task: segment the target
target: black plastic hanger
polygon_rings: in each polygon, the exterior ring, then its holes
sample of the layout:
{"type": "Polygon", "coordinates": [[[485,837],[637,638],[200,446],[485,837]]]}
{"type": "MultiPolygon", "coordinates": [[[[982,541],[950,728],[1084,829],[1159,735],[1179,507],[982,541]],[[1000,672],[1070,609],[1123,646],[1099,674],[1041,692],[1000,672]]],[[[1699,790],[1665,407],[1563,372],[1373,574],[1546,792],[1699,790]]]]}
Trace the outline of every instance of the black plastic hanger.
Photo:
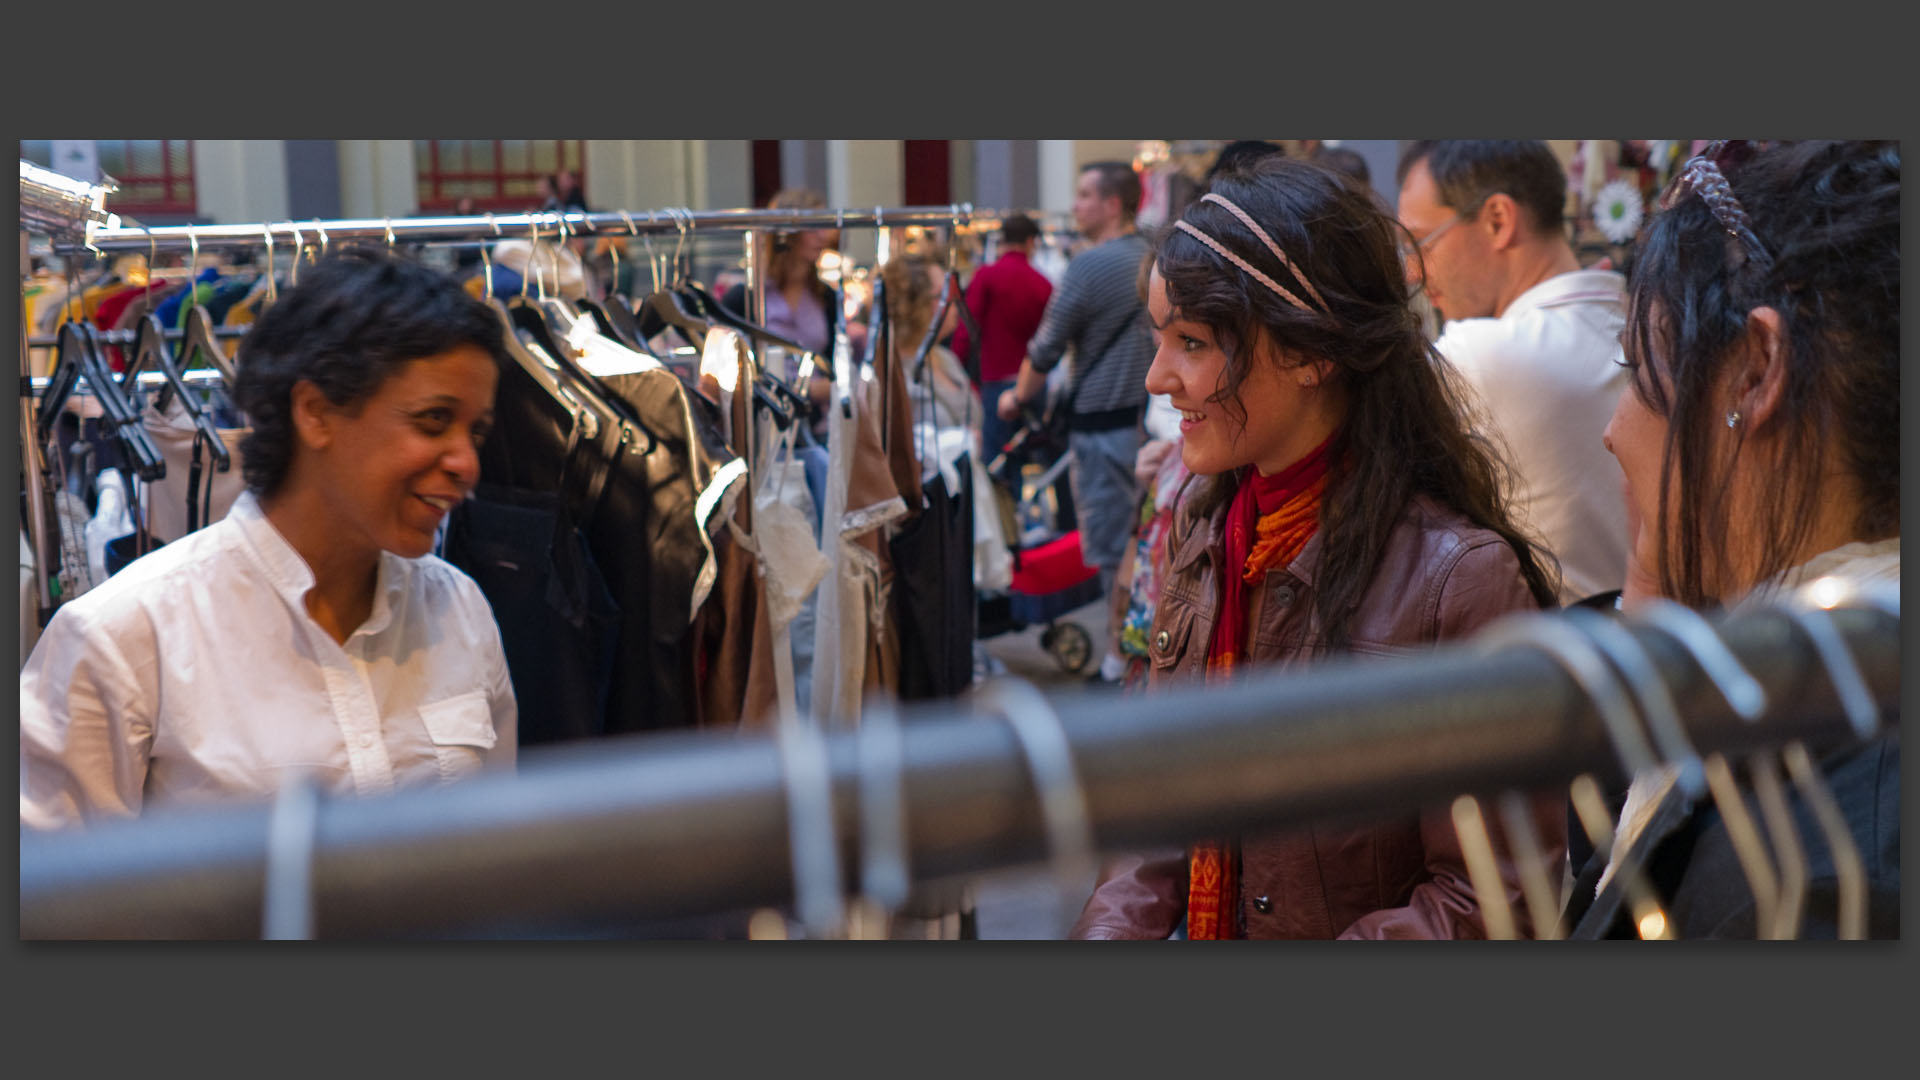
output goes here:
{"type": "Polygon", "coordinates": [[[706,334],[712,325],[686,306],[686,301],[674,290],[668,289],[654,292],[644,299],[636,310],[636,315],[641,331],[650,337],[666,329],[673,329],[695,349],[703,349],[706,334]]]}
{"type": "Polygon", "coordinates": [[[134,474],[150,483],[164,478],[166,462],[140,422],[134,409],[99,351],[96,331],[91,325],[69,321],[61,325],[56,342],[56,380],[42,400],[36,430],[44,446],[61,411],[82,376],[87,379],[90,392],[101,405],[106,425],[128,454],[134,474]]]}
{"type": "Polygon", "coordinates": [[[207,441],[209,450],[213,455],[216,472],[227,473],[231,466],[231,455],[206,409],[188,388],[182,377],[157,316],[150,313],[139,319],[134,349],[123,376],[123,385],[132,385],[140,372],[150,368],[156,369],[164,375],[170,388],[177,393],[195,428],[207,441]]]}
{"type": "Polygon", "coordinates": [[[977,385],[981,382],[980,371],[980,358],[982,339],[981,329],[966,303],[964,291],[957,270],[950,269],[948,274],[959,318],[968,335],[968,354],[959,358],[971,381],[977,385]]]}
{"type": "MultiPolygon", "coordinates": [[[[218,341],[210,314],[202,304],[192,304],[187,310],[179,346],[174,352],[178,370],[183,373],[192,369],[196,361],[207,363],[220,372],[230,392],[237,379],[237,369],[235,363],[218,341]]],[[[174,389],[170,385],[161,388],[155,399],[156,408],[164,410],[174,389]]]]}

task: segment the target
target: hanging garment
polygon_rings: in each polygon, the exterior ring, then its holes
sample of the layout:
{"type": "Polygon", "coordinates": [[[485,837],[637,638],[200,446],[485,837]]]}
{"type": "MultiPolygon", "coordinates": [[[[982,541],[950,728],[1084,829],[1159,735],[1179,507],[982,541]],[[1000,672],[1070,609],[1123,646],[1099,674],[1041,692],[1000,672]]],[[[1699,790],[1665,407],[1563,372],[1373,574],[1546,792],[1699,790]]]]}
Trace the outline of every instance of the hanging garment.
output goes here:
{"type": "Polygon", "coordinates": [[[106,550],[108,542],[132,534],[135,527],[129,512],[129,497],[120,470],[109,468],[102,471],[95,480],[98,497],[95,513],[85,526],[84,530],[88,569],[94,582],[105,580],[118,567],[108,568],[106,550]]]}
{"type": "Polygon", "coordinates": [[[53,502],[56,526],[60,543],[60,566],[56,578],[56,598],[64,602],[84,594],[105,577],[95,577],[88,563],[85,532],[89,519],[84,502],[75,492],[63,487],[55,491],[53,502]]]}
{"type": "Polygon", "coordinates": [[[815,656],[811,704],[813,717],[822,727],[845,727],[858,723],[862,689],[884,679],[890,672],[875,669],[886,661],[876,643],[886,622],[888,578],[880,557],[880,529],[905,517],[908,509],[893,481],[881,443],[877,401],[879,389],[871,372],[855,364],[843,334],[837,343],[833,400],[829,408],[829,469],[826,491],[822,548],[829,561],[827,583],[820,589],[815,622],[815,656]],[[820,657],[833,657],[831,664],[818,663],[820,657]]]}
{"type": "MultiPolygon", "coordinates": [[[[598,379],[587,391],[604,400],[617,399],[640,423],[625,439],[618,427],[600,433],[593,451],[611,467],[584,533],[592,561],[620,615],[602,728],[606,734],[694,726],[698,720],[696,648],[691,624],[720,576],[710,525],[724,530],[721,511],[736,494],[746,466],[717,435],[717,418],[668,371],[656,369],[598,379]]],[[[530,373],[515,365],[503,367],[496,394],[494,431],[481,450],[481,479],[493,489],[508,488],[527,494],[514,500],[521,507],[537,507],[536,493],[557,491],[572,423],[565,407],[530,373]]],[[[510,561],[526,574],[545,574],[544,564],[510,561]]]]}
{"type": "Polygon", "coordinates": [[[971,572],[972,471],[963,461],[959,491],[951,490],[945,472],[938,472],[924,487],[922,513],[900,527],[888,542],[895,573],[892,588],[892,609],[899,642],[899,700],[917,700],[953,697],[971,685],[974,614],[974,591],[971,572]]]}
{"type": "Polygon", "coordinates": [[[605,456],[580,438],[576,424],[567,458],[567,471],[553,494],[483,484],[449,518],[445,557],[474,579],[487,599],[499,627],[516,700],[526,704],[518,725],[521,746],[581,739],[604,734],[622,614],[583,535],[611,467],[605,456]]]}
{"type": "MultiPolygon", "coordinates": [[[[755,656],[762,657],[762,638],[765,644],[764,665],[757,660],[749,680],[748,706],[766,709],[764,679],[772,677],[773,708],[762,712],[748,711],[744,718],[752,727],[771,726],[782,709],[790,719],[804,714],[796,683],[794,628],[829,568],[815,537],[811,494],[805,482],[805,465],[791,456],[799,425],[792,425],[785,441],[775,439],[772,419],[764,414],[755,418],[763,450],[754,499],[754,534],[736,533],[736,540],[755,554],[761,590],[755,629],[755,656]]],[[[809,641],[806,656],[813,655],[809,641]]]]}
{"type": "Polygon", "coordinates": [[[219,271],[213,267],[205,267],[195,276],[192,289],[182,288],[159,302],[156,308],[156,315],[164,326],[179,329],[183,324],[182,310],[194,304],[204,304],[214,291],[213,283],[219,278],[219,271]]]}
{"type": "Polygon", "coordinates": [[[204,527],[223,518],[245,488],[241,441],[252,432],[250,428],[216,428],[232,460],[227,473],[216,470],[212,455],[201,446],[196,467],[196,430],[191,417],[177,397],[170,397],[163,412],[150,406],[142,412],[142,423],[166,462],[166,473],[158,482],[140,484],[140,497],[146,512],[149,531],[159,543],[173,542],[196,527],[204,527]]]}
{"type": "MultiPolygon", "coordinates": [[[[701,725],[735,729],[750,718],[768,715],[779,698],[773,681],[771,631],[763,622],[765,615],[755,553],[751,539],[754,527],[752,499],[737,499],[729,512],[719,516],[730,542],[722,554],[718,602],[700,616],[704,667],[701,725]]],[[[755,449],[750,388],[754,374],[744,338],[717,327],[707,333],[702,363],[703,376],[714,376],[720,387],[728,441],[749,462],[755,449]]],[[[746,489],[750,490],[754,478],[748,475],[746,489]]]]}

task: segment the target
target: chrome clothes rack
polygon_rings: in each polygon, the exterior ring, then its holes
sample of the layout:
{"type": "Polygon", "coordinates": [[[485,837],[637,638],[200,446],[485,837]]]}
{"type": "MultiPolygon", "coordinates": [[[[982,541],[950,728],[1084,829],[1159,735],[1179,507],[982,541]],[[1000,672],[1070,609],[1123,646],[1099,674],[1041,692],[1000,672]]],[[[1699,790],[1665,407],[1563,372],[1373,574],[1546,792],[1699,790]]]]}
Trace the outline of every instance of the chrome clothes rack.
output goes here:
{"type": "MultiPolygon", "coordinates": [[[[22,231],[52,232],[50,250],[60,254],[179,251],[264,246],[270,251],[286,242],[297,255],[302,246],[358,241],[388,244],[443,240],[550,239],[562,234],[598,237],[674,235],[689,237],[720,232],[743,232],[748,274],[749,319],[764,323],[764,269],[758,265],[756,236],[760,230],[775,228],[880,227],[923,225],[965,226],[972,212],[970,204],[868,209],[755,209],[618,211],[292,221],[198,226],[126,227],[104,207],[112,185],[89,185],[21,161],[22,231]]],[[[31,537],[43,580],[52,550],[45,534],[47,517],[38,501],[29,504],[35,528],[31,537]]],[[[33,391],[44,388],[44,380],[31,379],[24,339],[22,353],[22,412],[30,425],[36,402],[33,391]]],[[[29,490],[42,487],[43,462],[30,450],[25,460],[29,490]]],[[[40,584],[42,619],[50,616],[53,601],[45,579],[40,584]]]]}
{"type": "MultiPolygon", "coordinates": [[[[1487,635],[1409,659],[1334,662],[1302,673],[1257,672],[1228,685],[1143,696],[1071,695],[1040,706],[1076,783],[1091,847],[1126,850],[1338,816],[1374,817],[1441,805],[1458,795],[1544,789],[1589,773],[1623,783],[1621,736],[1575,676],[1544,651],[1516,646],[1493,652],[1487,635]]],[[[316,936],[363,937],[505,932],[518,937],[539,926],[624,925],[791,902],[796,890],[783,755],[777,739],[705,732],[629,737],[523,755],[518,774],[483,775],[448,787],[365,799],[323,799],[301,844],[316,936]]],[[[914,879],[925,880],[1035,862],[1060,849],[1057,784],[1036,783],[1030,724],[996,722],[963,701],[902,708],[895,768],[875,767],[866,728],[824,736],[824,783],[844,887],[857,887],[876,821],[890,822],[914,879]]],[[[255,937],[260,931],[269,862],[276,858],[267,806],[164,810],[74,833],[21,835],[20,937],[255,937]]],[[[1837,637],[1818,641],[1783,607],[1737,612],[1714,621],[1719,639],[1765,690],[1765,715],[1742,719],[1690,649],[1649,622],[1622,620],[1673,697],[1697,752],[1733,754],[1802,739],[1817,747],[1861,737],[1859,712],[1897,713],[1900,678],[1898,597],[1820,612],[1837,637]],[[1828,666],[1836,640],[1850,653],[1860,678],[1849,688],[1828,666]]],[[[1528,617],[1573,625],[1558,615],[1528,617]]]]}
{"type": "Polygon", "coordinates": [[[201,249],[262,246],[270,234],[274,243],[317,243],[323,231],[327,242],[358,241],[388,242],[531,237],[536,229],[543,238],[552,238],[563,223],[571,235],[604,236],[693,234],[740,230],[953,225],[967,225],[973,212],[969,203],[944,206],[856,209],[748,209],[500,214],[488,216],[431,216],[221,225],[96,228],[88,239],[57,237],[51,246],[55,252],[116,251],[184,250],[196,242],[201,249]]]}

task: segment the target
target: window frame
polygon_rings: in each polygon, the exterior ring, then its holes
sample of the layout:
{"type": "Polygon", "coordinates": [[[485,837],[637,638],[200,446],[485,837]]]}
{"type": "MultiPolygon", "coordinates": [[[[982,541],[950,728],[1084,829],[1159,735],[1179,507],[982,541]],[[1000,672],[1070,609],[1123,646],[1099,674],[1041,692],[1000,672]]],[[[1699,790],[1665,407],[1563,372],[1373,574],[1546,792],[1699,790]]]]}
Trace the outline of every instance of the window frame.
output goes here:
{"type": "Polygon", "coordinates": [[[451,213],[465,194],[448,194],[444,187],[450,183],[465,184],[477,180],[490,181],[496,194],[487,198],[473,197],[476,209],[485,212],[523,212],[536,207],[539,201],[533,196],[503,195],[508,181],[536,180],[544,173],[532,169],[535,154],[533,144],[543,142],[552,145],[556,169],[575,168],[581,175],[581,196],[586,195],[586,140],[413,140],[416,165],[416,200],[422,213],[451,213]],[[441,167],[441,143],[452,141],[467,143],[491,143],[493,169],[452,171],[441,167]],[[507,171],[504,167],[504,144],[510,141],[528,143],[528,171],[507,171]],[[567,165],[567,146],[573,145],[577,164],[567,165]],[[426,167],[420,167],[421,143],[426,147],[426,167]]]}

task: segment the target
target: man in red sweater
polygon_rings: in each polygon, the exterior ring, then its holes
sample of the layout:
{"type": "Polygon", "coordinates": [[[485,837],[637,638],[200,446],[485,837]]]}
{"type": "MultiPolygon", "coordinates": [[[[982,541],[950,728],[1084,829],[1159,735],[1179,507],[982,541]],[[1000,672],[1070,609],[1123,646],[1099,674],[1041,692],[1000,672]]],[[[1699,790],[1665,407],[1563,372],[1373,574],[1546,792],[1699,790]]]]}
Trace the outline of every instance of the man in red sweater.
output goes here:
{"type": "MultiPolygon", "coordinates": [[[[1053,289],[1050,281],[1030,265],[1039,230],[1035,222],[1026,215],[1017,213],[1004,218],[1000,232],[1004,251],[996,261],[977,270],[967,290],[966,304],[979,329],[981,396],[985,404],[982,429],[984,459],[989,463],[1017,428],[998,417],[995,407],[1003,391],[1013,386],[1028,344],[1036,332],[1053,289]]],[[[954,352],[965,359],[972,344],[964,322],[953,337],[954,352]]]]}

